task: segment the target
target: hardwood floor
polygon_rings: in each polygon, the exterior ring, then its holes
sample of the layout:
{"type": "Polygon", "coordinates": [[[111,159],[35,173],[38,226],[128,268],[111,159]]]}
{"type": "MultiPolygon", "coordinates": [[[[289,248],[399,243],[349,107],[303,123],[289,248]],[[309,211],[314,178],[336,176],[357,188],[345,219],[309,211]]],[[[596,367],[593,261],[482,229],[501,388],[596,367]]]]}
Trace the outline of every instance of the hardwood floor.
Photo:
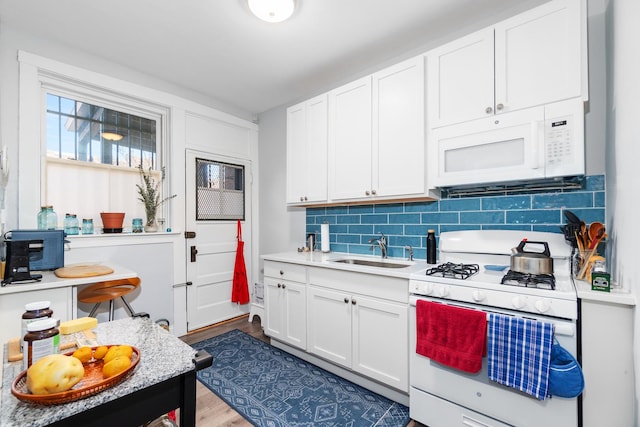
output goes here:
{"type": "MultiPolygon", "coordinates": [[[[196,423],[197,427],[205,427],[236,426],[240,427],[251,426],[251,424],[221,399],[198,381],[197,382],[197,398],[196,423]]],[[[220,335],[234,329],[238,329],[256,338],[268,343],[271,339],[264,334],[258,316],[254,317],[253,322],[248,322],[248,314],[207,328],[192,332],[187,335],[180,337],[185,343],[190,344],[209,338],[220,335]]],[[[421,424],[411,420],[407,426],[410,427],[425,427],[421,424]]]]}

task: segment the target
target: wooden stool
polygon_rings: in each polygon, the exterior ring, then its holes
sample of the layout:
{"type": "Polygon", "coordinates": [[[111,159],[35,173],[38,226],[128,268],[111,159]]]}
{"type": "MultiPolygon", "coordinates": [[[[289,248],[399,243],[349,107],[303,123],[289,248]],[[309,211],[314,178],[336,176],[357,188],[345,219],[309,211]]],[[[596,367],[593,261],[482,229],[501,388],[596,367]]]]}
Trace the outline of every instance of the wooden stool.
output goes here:
{"type": "Polygon", "coordinates": [[[137,276],[133,278],[114,280],[94,283],[82,289],[78,294],[78,301],[85,303],[95,303],[95,305],[89,314],[89,317],[94,317],[95,313],[102,302],[109,301],[109,321],[113,320],[114,314],[114,300],[120,297],[132,317],[136,315],[133,309],[125,299],[124,296],[135,290],[140,285],[141,281],[137,276]]]}

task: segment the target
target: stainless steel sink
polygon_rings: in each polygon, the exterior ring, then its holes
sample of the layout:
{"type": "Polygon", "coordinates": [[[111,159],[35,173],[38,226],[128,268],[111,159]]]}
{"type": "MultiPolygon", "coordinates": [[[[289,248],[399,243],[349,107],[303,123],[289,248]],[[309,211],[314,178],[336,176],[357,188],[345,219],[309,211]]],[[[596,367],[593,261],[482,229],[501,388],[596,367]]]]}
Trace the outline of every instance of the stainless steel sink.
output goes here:
{"type": "Polygon", "coordinates": [[[413,264],[407,264],[395,262],[387,262],[383,261],[367,260],[355,258],[345,258],[333,260],[333,262],[343,263],[347,264],[367,266],[373,267],[386,268],[404,268],[409,267],[413,264]]]}

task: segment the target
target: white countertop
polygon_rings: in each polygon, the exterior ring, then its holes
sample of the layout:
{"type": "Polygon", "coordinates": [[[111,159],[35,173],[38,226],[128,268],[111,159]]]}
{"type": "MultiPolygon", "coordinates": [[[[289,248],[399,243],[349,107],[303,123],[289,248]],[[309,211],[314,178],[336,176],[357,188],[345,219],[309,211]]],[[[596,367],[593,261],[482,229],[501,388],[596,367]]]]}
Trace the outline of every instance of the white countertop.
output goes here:
{"type": "Polygon", "coordinates": [[[588,301],[609,303],[627,306],[636,306],[636,299],[635,294],[629,292],[629,291],[615,287],[611,287],[610,292],[592,290],[589,282],[581,280],[574,280],[578,298],[588,301]]]}
{"type": "MultiPolygon", "coordinates": [[[[119,266],[110,264],[104,264],[113,269],[113,273],[105,275],[76,278],[58,278],[53,271],[38,271],[37,273],[43,276],[40,281],[12,283],[0,287],[0,295],[57,288],[76,286],[84,285],[99,282],[130,278],[138,276],[135,272],[119,266]]],[[[70,265],[64,266],[69,267],[70,265]]]]}
{"type": "Polygon", "coordinates": [[[372,256],[335,252],[324,253],[319,251],[312,252],[287,252],[262,255],[262,260],[299,264],[314,267],[330,268],[340,270],[380,275],[409,279],[410,275],[426,267],[425,260],[411,261],[400,258],[391,258],[383,259],[379,256],[372,256]],[[389,263],[400,263],[409,265],[405,268],[395,268],[377,267],[336,262],[334,261],[345,258],[358,259],[369,261],[383,261],[389,263]]]}
{"type": "MultiPolygon", "coordinates": [[[[408,268],[384,268],[334,262],[342,258],[349,258],[378,261],[405,263],[411,263],[403,259],[389,258],[384,260],[379,256],[372,256],[335,252],[326,253],[315,251],[313,252],[286,252],[262,255],[263,260],[298,264],[315,267],[320,267],[395,277],[408,279],[410,275],[425,268],[426,264],[424,260],[413,261],[408,268]]],[[[591,284],[585,281],[575,281],[578,298],[588,301],[610,303],[631,306],[636,306],[636,298],[634,294],[620,288],[612,287],[610,292],[596,291],[591,290],[591,284]]]]}

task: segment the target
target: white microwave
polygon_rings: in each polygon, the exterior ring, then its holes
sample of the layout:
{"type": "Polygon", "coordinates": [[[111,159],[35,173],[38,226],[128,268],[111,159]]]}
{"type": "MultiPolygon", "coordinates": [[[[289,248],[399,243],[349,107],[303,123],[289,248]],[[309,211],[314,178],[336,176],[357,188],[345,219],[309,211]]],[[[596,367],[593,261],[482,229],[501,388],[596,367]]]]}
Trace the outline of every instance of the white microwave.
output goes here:
{"type": "Polygon", "coordinates": [[[503,114],[432,130],[428,141],[430,184],[440,188],[518,182],[581,175],[585,174],[584,147],[584,107],[582,99],[578,98],[503,114]]]}

